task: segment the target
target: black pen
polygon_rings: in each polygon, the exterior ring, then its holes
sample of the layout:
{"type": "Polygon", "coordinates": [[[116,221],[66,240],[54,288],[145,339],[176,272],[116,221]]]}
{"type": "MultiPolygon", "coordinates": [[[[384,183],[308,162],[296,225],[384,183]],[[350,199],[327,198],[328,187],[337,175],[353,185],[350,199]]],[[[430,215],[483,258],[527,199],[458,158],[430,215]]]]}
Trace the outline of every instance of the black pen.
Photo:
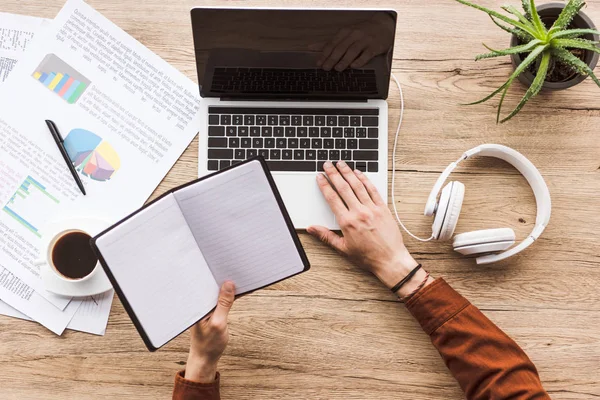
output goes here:
{"type": "Polygon", "coordinates": [[[69,169],[72,175],[83,195],[87,195],[83,184],[79,177],[77,172],[64,146],[64,141],[57,128],[53,121],[49,120],[45,120],[46,123],[69,169]]]}

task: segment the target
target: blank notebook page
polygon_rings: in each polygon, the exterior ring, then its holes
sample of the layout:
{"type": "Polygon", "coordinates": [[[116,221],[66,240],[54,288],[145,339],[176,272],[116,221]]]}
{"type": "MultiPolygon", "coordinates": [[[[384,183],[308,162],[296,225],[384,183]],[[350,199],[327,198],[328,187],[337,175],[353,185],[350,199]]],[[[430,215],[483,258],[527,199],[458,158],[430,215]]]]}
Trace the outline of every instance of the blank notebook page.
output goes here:
{"type": "Polygon", "coordinates": [[[252,161],[244,165],[228,170],[177,191],[175,195],[184,216],[217,282],[220,286],[225,280],[232,280],[236,285],[236,295],[259,288],[303,271],[304,265],[262,166],[259,161],[252,161]]]}
{"type": "Polygon", "coordinates": [[[129,304],[131,308],[154,347],[159,347],[187,328],[211,310],[216,305],[219,289],[204,259],[173,195],[169,195],[151,205],[97,239],[96,243],[129,304]]]}

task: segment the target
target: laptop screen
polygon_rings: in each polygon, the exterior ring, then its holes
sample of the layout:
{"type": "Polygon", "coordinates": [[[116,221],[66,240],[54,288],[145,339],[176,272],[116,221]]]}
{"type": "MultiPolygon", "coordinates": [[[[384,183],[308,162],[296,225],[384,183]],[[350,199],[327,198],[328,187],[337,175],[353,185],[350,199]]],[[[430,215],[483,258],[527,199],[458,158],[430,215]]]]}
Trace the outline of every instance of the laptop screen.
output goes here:
{"type": "Polygon", "coordinates": [[[387,99],[394,44],[397,13],[391,10],[279,9],[240,9],[194,8],[191,13],[195,52],[200,92],[203,97],[268,99],[341,100],[374,99],[387,99]]]}

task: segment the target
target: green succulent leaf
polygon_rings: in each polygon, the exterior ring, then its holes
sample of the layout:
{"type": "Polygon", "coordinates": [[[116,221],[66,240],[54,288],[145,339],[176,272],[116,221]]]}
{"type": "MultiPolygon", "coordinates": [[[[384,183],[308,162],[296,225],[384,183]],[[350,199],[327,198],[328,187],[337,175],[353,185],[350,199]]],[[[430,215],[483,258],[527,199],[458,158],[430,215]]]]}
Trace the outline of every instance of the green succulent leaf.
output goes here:
{"type": "Polygon", "coordinates": [[[545,45],[536,47],[515,70],[506,82],[499,88],[489,95],[482,99],[475,102],[464,104],[467,105],[473,105],[482,103],[490,99],[499,93],[503,90],[507,89],[517,77],[529,67],[536,59],[549,45],[545,45]]]}
{"type": "Polygon", "coordinates": [[[552,41],[553,47],[566,48],[575,48],[587,50],[595,52],[600,54],[600,48],[597,46],[599,42],[596,42],[584,39],[556,39],[552,41]]]}
{"type": "Polygon", "coordinates": [[[563,30],[568,27],[573,19],[579,12],[585,4],[585,0],[570,0],[565,6],[563,10],[549,31],[551,33],[563,30]]]}
{"type": "Polygon", "coordinates": [[[542,39],[537,31],[532,29],[528,26],[516,20],[510,18],[497,12],[492,10],[469,2],[465,0],[455,0],[460,3],[471,7],[487,13],[488,15],[493,16],[497,18],[502,21],[521,29],[526,32],[535,37],[539,39],[542,39]]]}
{"type": "Polygon", "coordinates": [[[561,48],[552,48],[552,55],[566,64],[570,66],[575,70],[582,75],[586,75],[590,76],[593,81],[600,87],[600,81],[595,75],[593,71],[588,64],[584,62],[569,51],[565,49],[561,48]]]}
{"type": "Polygon", "coordinates": [[[531,10],[529,0],[522,0],[522,6],[526,16],[531,16],[531,10]]]}
{"type": "Polygon", "coordinates": [[[509,48],[501,50],[495,50],[490,48],[484,44],[487,49],[491,51],[491,53],[481,54],[476,57],[476,61],[483,59],[507,55],[529,52],[534,48],[542,43],[539,39],[535,39],[528,43],[523,45],[516,46],[509,48]]]}
{"type": "Polygon", "coordinates": [[[545,26],[542,22],[540,18],[535,5],[534,0],[529,0],[530,4],[530,12],[531,20],[536,28],[540,36],[546,36],[547,32],[547,30],[545,26]]]}
{"type": "Polygon", "coordinates": [[[517,114],[529,100],[531,98],[537,95],[540,91],[546,78],[551,57],[551,52],[547,50],[543,55],[537,72],[535,78],[522,99],[514,110],[505,118],[499,122],[503,123],[509,120],[517,114]]]}
{"type": "Polygon", "coordinates": [[[531,27],[532,29],[536,29],[532,22],[530,21],[521,13],[513,6],[509,5],[506,5],[501,7],[502,9],[511,14],[517,17],[520,22],[531,27]]]}
{"type": "Polygon", "coordinates": [[[533,36],[519,28],[514,28],[508,27],[498,22],[493,16],[489,15],[489,16],[494,23],[495,24],[503,30],[516,36],[523,42],[527,42],[533,39],[534,39],[533,36]]]}
{"type": "Polygon", "coordinates": [[[550,36],[551,39],[556,39],[561,38],[570,39],[577,38],[581,36],[589,34],[594,35],[600,35],[600,31],[593,29],[567,29],[569,30],[564,30],[551,33],[550,36]]]}

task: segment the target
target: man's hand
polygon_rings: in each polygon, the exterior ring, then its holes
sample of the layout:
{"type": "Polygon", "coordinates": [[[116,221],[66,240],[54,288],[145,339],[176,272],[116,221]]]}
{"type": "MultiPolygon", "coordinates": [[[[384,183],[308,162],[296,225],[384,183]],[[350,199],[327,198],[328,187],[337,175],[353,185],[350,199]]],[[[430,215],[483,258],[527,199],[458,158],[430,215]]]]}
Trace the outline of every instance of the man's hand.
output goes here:
{"type": "Polygon", "coordinates": [[[209,383],[215,381],[217,369],[217,364],[228,343],[229,338],[228,327],[228,315],[235,298],[235,286],[233,282],[227,281],[222,285],[219,295],[218,303],[214,312],[194,325],[191,329],[191,345],[185,372],[185,379],[203,383],[209,383]]]}
{"type": "MultiPolygon", "coordinates": [[[[365,175],[358,170],[354,171],[344,162],[340,161],[335,168],[330,162],[325,163],[324,168],[327,178],[321,174],[316,177],[322,193],[335,215],[343,233],[343,237],[321,226],[312,226],[307,229],[309,233],[317,237],[342,254],[347,256],[360,266],[376,275],[382,283],[391,288],[410,272],[417,264],[404,245],[401,233],[391,213],[375,187],[365,175]]],[[[425,272],[421,270],[398,294],[404,296],[412,291],[417,284],[424,279],[425,272]]]]}

